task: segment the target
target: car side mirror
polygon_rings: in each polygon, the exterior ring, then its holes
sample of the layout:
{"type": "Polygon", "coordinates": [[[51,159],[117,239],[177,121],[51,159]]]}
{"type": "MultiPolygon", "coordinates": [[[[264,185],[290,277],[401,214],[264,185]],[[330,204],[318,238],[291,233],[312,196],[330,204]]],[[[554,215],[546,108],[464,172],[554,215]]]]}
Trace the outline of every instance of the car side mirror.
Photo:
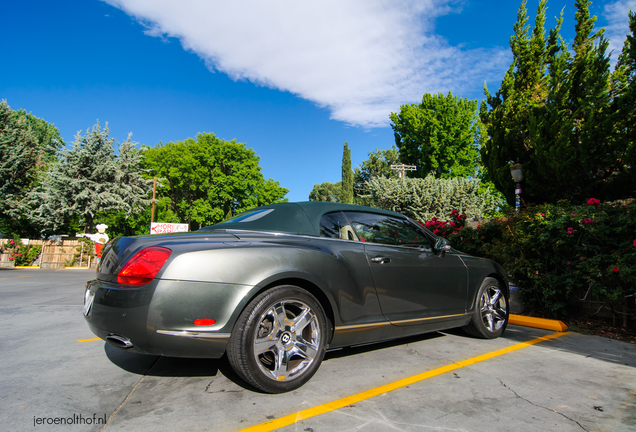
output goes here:
{"type": "Polygon", "coordinates": [[[448,252],[452,250],[451,244],[447,239],[443,238],[439,238],[436,242],[435,245],[435,249],[438,251],[444,252],[448,252]]]}

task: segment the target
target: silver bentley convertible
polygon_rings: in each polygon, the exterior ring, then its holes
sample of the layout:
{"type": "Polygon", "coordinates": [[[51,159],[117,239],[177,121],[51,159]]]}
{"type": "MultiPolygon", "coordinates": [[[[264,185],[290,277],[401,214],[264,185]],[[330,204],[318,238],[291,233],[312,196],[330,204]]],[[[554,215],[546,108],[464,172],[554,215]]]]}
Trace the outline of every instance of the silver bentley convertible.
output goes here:
{"type": "Polygon", "coordinates": [[[91,331],[115,347],[140,353],[178,357],[219,358],[225,355],[238,375],[259,390],[273,393],[286,392],[304,385],[318,369],[326,350],[393,339],[428,332],[460,327],[479,338],[496,338],[504,332],[508,321],[509,290],[505,271],[495,262],[461,253],[421,225],[400,214],[368,207],[320,202],[272,204],[250,210],[224,222],[189,233],[116,238],[106,246],[95,278],[87,283],[83,313],[91,331]]]}

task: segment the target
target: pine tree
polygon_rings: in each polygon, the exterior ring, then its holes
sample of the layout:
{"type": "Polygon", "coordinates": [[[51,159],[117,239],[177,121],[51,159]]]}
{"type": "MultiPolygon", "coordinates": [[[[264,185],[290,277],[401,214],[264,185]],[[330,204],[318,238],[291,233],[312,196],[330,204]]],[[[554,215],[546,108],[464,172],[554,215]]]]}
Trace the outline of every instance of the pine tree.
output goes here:
{"type": "Polygon", "coordinates": [[[629,25],[630,31],[626,39],[615,69],[611,78],[611,104],[610,109],[615,138],[615,155],[617,162],[616,189],[631,191],[631,197],[636,196],[636,170],[632,169],[636,166],[636,112],[634,108],[636,104],[636,12],[629,11],[629,25]]]}
{"type": "Polygon", "coordinates": [[[119,157],[114,154],[114,139],[109,137],[108,125],[102,130],[98,123],[82,137],[79,132],[71,150],[63,149],[56,164],[49,169],[40,187],[32,192],[24,205],[32,209],[31,216],[33,223],[41,227],[42,233],[52,233],[72,227],[79,223],[85,232],[93,231],[98,215],[122,212],[127,216],[138,214],[149,201],[148,196],[152,186],[152,180],[143,179],[140,167],[140,155],[129,137],[120,147],[119,157]]]}
{"type": "Polygon", "coordinates": [[[36,134],[28,127],[26,117],[10,109],[5,100],[0,103],[0,219],[9,218],[11,210],[15,208],[16,201],[20,199],[22,194],[31,184],[35,179],[35,169],[40,153],[36,134]]]}
{"type": "Polygon", "coordinates": [[[525,178],[522,198],[527,202],[554,202],[563,199],[580,202],[592,196],[607,199],[631,196],[635,188],[622,179],[631,168],[626,162],[625,143],[618,138],[626,129],[620,126],[619,111],[626,115],[626,104],[621,111],[619,101],[628,102],[624,95],[626,71],[610,73],[608,45],[602,30],[594,32],[595,19],[589,12],[590,0],[576,1],[576,34],[571,53],[559,34],[563,18],[562,14],[546,39],[544,30],[546,1],[542,0],[539,5],[532,35],[528,32],[525,0],[521,5],[510,44],[513,55],[513,61],[496,95],[487,94],[487,103],[482,104],[480,115],[487,128],[489,137],[482,149],[482,159],[494,184],[506,197],[509,204],[514,203],[514,185],[509,171],[512,163],[522,162],[525,178]]]}
{"type": "Polygon", "coordinates": [[[63,143],[58,130],[54,125],[34,116],[22,109],[15,111],[11,110],[4,100],[0,104],[0,231],[6,234],[13,233],[23,236],[33,236],[38,234],[38,230],[32,226],[28,219],[28,212],[24,213],[21,203],[24,198],[39,182],[48,165],[55,162],[56,151],[63,143]]]}

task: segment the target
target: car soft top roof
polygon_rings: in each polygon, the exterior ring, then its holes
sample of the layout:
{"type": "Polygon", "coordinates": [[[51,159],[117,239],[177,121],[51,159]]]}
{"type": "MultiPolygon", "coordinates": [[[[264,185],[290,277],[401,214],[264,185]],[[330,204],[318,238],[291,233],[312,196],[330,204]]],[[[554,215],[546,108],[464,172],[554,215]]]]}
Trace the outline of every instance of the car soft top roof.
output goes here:
{"type": "Polygon", "coordinates": [[[368,212],[404,218],[401,214],[395,212],[363,206],[329,202],[311,201],[304,202],[272,204],[251,209],[221,223],[201,228],[200,231],[224,230],[230,231],[235,230],[243,230],[264,231],[316,236],[320,236],[320,220],[324,214],[339,211],[347,211],[368,212]]]}

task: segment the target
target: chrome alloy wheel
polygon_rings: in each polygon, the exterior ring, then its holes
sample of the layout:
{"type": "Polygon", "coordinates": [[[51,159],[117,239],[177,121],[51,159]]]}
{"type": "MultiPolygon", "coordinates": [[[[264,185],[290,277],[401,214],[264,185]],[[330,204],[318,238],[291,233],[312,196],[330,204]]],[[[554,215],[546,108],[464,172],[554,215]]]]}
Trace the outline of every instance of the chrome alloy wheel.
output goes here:
{"type": "Polygon", "coordinates": [[[489,286],[482,294],[480,302],[481,317],[485,327],[489,332],[494,333],[498,331],[506,322],[507,314],[506,299],[502,292],[498,286],[489,286]]]}
{"type": "Polygon", "coordinates": [[[265,376],[277,381],[286,381],[302,375],[310,366],[318,354],[321,339],[320,328],[315,312],[305,303],[297,300],[283,300],[275,303],[264,312],[259,319],[253,342],[253,354],[259,368],[265,376]]]}

